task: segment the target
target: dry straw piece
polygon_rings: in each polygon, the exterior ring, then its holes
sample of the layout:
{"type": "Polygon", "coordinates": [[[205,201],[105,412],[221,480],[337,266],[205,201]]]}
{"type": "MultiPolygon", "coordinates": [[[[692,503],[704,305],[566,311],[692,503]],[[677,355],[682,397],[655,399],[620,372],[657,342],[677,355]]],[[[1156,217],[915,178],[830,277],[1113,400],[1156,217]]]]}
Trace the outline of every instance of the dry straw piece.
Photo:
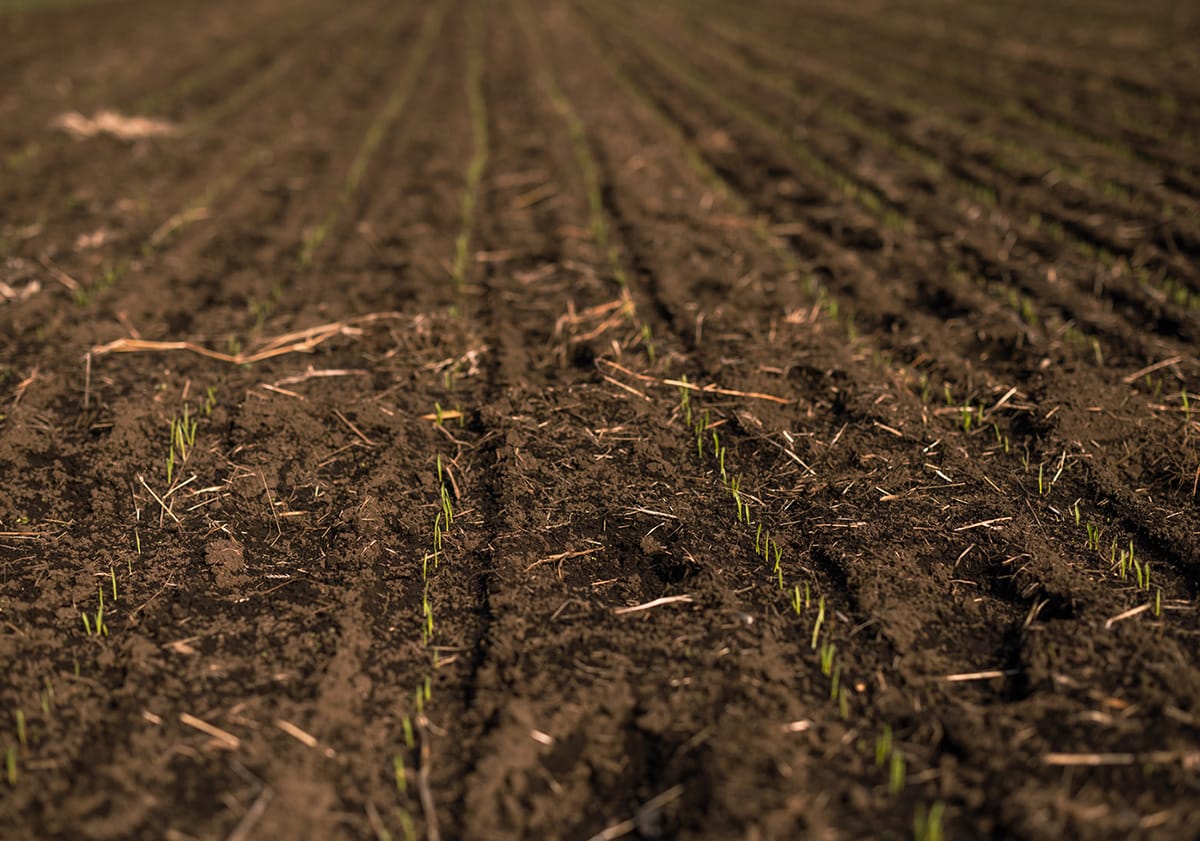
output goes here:
{"type": "Polygon", "coordinates": [[[196,343],[185,341],[156,341],[133,338],[124,338],[93,347],[89,353],[93,356],[101,356],[112,353],[156,352],[184,350],[213,359],[238,365],[249,364],[277,356],[298,352],[309,352],[322,343],[338,335],[358,335],[360,326],[382,320],[406,318],[399,312],[384,312],[369,314],[341,321],[333,322],[285,334],[264,340],[248,351],[232,354],[216,351],[196,343]]]}

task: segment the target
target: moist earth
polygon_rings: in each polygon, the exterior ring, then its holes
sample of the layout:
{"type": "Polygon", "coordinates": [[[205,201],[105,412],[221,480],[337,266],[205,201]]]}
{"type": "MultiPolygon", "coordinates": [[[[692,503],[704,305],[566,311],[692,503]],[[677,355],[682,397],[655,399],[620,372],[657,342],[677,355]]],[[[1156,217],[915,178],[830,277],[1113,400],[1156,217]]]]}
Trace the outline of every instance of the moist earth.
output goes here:
{"type": "Polygon", "coordinates": [[[685,839],[1194,838],[1200,813],[1200,508],[1200,315],[1200,14],[1176,2],[982,2],[438,0],[428,3],[220,0],[198,6],[137,0],[0,4],[0,768],[2,839],[685,839]]]}

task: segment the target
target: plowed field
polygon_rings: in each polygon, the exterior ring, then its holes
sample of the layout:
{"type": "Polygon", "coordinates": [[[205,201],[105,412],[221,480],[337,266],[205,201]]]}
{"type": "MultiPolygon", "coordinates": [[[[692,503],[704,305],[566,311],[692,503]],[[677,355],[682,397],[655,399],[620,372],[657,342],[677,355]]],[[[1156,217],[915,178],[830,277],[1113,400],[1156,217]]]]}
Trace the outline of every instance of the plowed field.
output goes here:
{"type": "Polygon", "coordinates": [[[271,0],[0,2],[0,839],[686,839],[1197,838],[1200,824],[1200,11],[1172,0],[1121,2],[578,0],[271,0]]]}

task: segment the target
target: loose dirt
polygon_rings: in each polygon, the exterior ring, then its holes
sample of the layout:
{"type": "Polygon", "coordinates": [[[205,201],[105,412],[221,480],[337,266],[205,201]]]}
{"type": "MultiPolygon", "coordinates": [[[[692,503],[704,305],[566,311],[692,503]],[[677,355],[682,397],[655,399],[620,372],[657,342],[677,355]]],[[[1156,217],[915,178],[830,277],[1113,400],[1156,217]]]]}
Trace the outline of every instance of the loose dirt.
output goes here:
{"type": "Polygon", "coordinates": [[[1200,815],[1200,508],[1200,151],[1200,17],[1178,3],[978,2],[698,2],[217,0],[204,6],[112,0],[0,12],[0,468],[0,839],[172,839],[1193,838],[1200,815]],[[172,129],[162,136],[60,131],[59,116],[109,114],[172,129]]]}

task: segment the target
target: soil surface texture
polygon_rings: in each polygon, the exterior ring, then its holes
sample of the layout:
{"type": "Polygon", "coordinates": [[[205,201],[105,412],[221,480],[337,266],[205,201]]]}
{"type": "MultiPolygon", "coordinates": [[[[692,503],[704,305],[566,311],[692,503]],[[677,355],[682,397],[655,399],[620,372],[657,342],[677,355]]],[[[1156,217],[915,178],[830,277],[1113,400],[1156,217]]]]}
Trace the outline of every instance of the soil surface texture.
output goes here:
{"type": "Polygon", "coordinates": [[[201,4],[143,0],[0,2],[0,840],[611,839],[1200,839],[1200,6],[1168,0],[966,0],[427,0],[214,0],[201,4]]]}

